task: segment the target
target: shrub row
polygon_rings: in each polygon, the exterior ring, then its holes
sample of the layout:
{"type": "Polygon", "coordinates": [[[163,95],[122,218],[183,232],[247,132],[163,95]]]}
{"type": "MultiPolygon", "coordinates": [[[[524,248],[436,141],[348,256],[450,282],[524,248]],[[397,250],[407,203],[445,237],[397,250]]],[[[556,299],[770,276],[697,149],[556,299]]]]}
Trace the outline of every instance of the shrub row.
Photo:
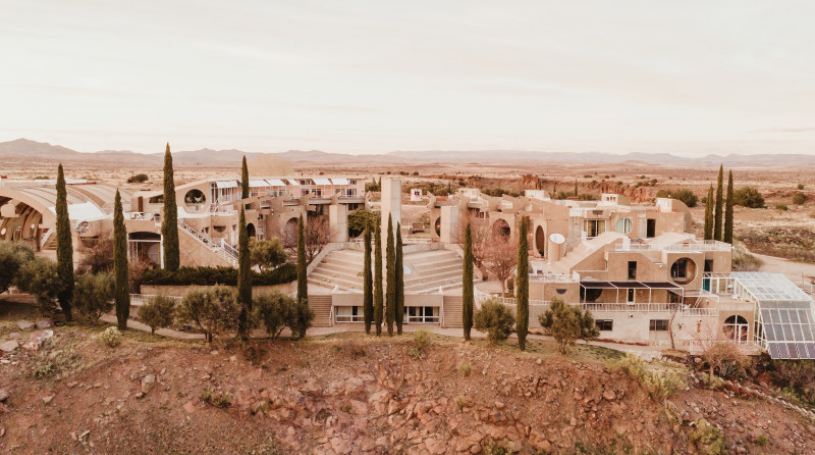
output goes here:
{"type": "MultiPolygon", "coordinates": [[[[176,271],[171,271],[164,269],[153,269],[145,272],[142,279],[142,284],[155,285],[188,285],[211,286],[217,285],[236,286],[238,279],[238,269],[229,267],[181,267],[176,271]]],[[[275,269],[263,272],[253,271],[253,286],[265,286],[289,283],[296,280],[296,265],[288,263],[275,269]]]]}

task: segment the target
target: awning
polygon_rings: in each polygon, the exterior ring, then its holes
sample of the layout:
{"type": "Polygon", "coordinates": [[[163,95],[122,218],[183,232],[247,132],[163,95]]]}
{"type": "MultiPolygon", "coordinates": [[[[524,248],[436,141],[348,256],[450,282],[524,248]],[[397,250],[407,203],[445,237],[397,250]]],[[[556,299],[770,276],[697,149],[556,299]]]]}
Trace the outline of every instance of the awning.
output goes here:
{"type": "Polygon", "coordinates": [[[266,187],[271,186],[264,180],[250,180],[249,182],[249,186],[252,187],[266,187]]]}
{"type": "Polygon", "coordinates": [[[350,184],[348,180],[345,178],[332,178],[331,181],[332,181],[334,185],[348,185],[350,184]]]}
{"type": "Polygon", "coordinates": [[[266,179],[266,182],[270,185],[268,186],[276,187],[280,187],[287,186],[282,180],[278,179],[266,179]]]}
{"type": "Polygon", "coordinates": [[[315,179],[311,179],[314,181],[315,185],[319,185],[330,186],[333,184],[326,178],[313,178],[315,179]]]}
{"type": "Polygon", "coordinates": [[[216,182],[216,187],[220,189],[222,189],[237,188],[238,186],[237,181],[232,180],[234,181],[220,181],[216,182]]]}

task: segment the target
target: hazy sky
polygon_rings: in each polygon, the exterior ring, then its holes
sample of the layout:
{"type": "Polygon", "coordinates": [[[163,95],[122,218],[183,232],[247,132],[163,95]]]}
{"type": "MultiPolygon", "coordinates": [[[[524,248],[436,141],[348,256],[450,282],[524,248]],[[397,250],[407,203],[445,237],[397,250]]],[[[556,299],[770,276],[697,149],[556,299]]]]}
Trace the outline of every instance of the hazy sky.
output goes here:
{"type": "Polygon", "coordinates": [[[0,142],[21,137],[58,144],[82,151],[115,149],[160,153],[168,140],[175,150],[238,148],[247,151],[321,150],[334,152],[375,153],[397,150],[463,150],[508,149],[557,151],[664,152],[692,155],[712,153],[815,153],[815,1],[512,1],[370,1],[244,0],[218,1],[0,0],[0,142]]]}

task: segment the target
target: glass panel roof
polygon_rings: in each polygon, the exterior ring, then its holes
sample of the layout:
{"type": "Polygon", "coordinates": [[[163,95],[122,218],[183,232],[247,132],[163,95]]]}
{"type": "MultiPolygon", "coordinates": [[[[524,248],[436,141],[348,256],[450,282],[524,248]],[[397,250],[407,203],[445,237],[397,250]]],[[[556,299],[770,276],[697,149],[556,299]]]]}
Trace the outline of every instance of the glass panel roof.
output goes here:
{"type": "Polygon", "coordinates": [[[807,294],[783,275],[779,273],[745,272],[732,272],[731,277],[737,279],[744,288],[755,300],[760,302],[769,301],[780,301],[803,302],[810,303],[811,299],[807,294]]]}

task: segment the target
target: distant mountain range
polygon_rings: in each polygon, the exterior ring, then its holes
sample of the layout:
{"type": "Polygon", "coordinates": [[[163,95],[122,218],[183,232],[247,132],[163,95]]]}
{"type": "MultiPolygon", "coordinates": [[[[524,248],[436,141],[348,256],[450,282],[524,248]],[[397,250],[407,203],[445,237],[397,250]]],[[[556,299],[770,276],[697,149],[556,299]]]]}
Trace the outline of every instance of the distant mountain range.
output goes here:
{"type": "MultiPolygon", "coordinates": [[[[559,164],[586,163],[681,166],[686,167],[724,165],[728,167],[815,167],[815,155],[795,154],[715,155],[693,158],[682,157],[666,153],[639,153],[617,154],[603,153],[537,152],[505,150],[461,151],[401,151],[372,155],[357,155],[325,152],[316,150],[306,151],[292,150],[280,153],[251,153],[233,149],[227,150],[214,150],[206,148],[202,150],[173,152],[174,165],[182,167],[238,167],[243,155],[251,159],[265,154],[289,159],[294,163],[331,164],[380,164],[480,163],[492,164],[555,163],[559,164]]],[[[60,146],[23,139],[0,143],[0,168],[3,162],[41,163],[54,161],[95,163],[111,165],[146,167],[160,167],[163,162],[163,153],[142,154],[131,151],[118,151],[80,152],[60,146]]]]}

